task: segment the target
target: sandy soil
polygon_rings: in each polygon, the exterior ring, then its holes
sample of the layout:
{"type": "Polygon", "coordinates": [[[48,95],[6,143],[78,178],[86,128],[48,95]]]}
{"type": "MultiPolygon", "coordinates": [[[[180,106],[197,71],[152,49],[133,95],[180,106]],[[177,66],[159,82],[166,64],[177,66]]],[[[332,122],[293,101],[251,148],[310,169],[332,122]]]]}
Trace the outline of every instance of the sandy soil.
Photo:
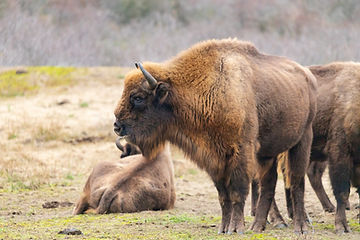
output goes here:
{"type": "MultiPolygon", "coordinates": [[[[86,76],[78,76],[74,85],[46,89],[34,95],[0,100],[0,200],[0,239],[32,239],[93,238],[126,239],[130,237],[148,239],[162,238],[167,239],[231,239],[237,236],[225,236],[215,234],[220,220],[220,208],[215,187],[206,174],[183,156],[178,149],[172,148],[175,169],[177,201],[173,210],[160,212],[146,212],[127,215],[113,214],[91,218],[84,216],[77,218],[71,216],[73,205],[48,209],[41,207],[45,202],[52,201],[75,203],[80,195],[83,186],[92,168],[98,161],[118,159],[120,154],[114,143],[116,137],[112,130],[112,125],[114,120],[113,111],[117,101],[121,95],[123,84],[123,79],[126,69],[114,68],[91,68],[86,72],[86,76]],[[85,234],[73,237],[56,233],[68,226],[78,227],[85,234]]],[[[358,211],[354,208],[358,203],[356,191],[352,188],[350,197],[351,209],[346,212],[354,232],[340,236],[334,234],[334,214],[324,212],[315,194],[307,181],[305,204],[310,216],[313,220],[315,232],[310,234],[305,238],[314,239],[360,239],[360,225],[355,222],[358,211]]],[[[246,233],[244,237],[250,239],[298,238],[292,232],[291,222],[287,217],[282,178],[280,177],[277,187],[276,199],[281,212],[290,226],[287,230],[277,230],[269,226],[263,234],[246,233]]],[[[323,181],[332,202],[335,203],[328,177],[326,172],[323,181]]],[[[245,213],[250,216],[250,200],[246,204],[245,213]]],[[[252,217],[246,217],[247,227],[251,224],[252,217]]]]}

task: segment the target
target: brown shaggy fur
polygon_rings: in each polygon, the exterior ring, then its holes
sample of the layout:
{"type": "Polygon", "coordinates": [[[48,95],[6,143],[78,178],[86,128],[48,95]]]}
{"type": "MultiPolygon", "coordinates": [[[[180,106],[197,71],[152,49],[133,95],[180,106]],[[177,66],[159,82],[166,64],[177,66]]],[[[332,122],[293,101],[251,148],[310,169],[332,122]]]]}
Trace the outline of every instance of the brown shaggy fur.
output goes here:
{"type": "Polygon", "coordinates": [[[134,212],[148,210],[163,210],[172,208],[174,206],[175,198],[174,179],[173,166],[168,145],[163,151],[159,152],[155,158],[150,160],[138,154],[138,148],[131,144],[126,144],[124,148],[117,142],[118,147],[124,149],[121,160],[112,162],[101,162],[95,166],[85,185],[82,195],[78,201],[72,214],[81,214],[87,212],[93,212],[97,213],[100,208],[102,213],[134,212]],[[103,201],[104,193],[112,197],[110,206],[104,206],[103,201]]]}
{"type": "MultiPolygon", "coordinates": [[[[350,183],[360,191],[360,64],[351,62],[337,62],[322,66],[311,66],[309,68],[317,79],[319,84],[318,101],[318,108],[317,115],[313,123],[314,135],[314,139],[312,147],[311,162],[328,160],[330,178],[333,190],[337,203],[335,222],[335,227],[338,232],[348,232],[349,228],[346,220],[345,209],[347,204],[350,191],[350,183]]],[[[310,168],[310,171],[318,168],[320,171],[326,167],[321,165],[310,168]]]]}
{"type": "Polygon", "coordinates": [[[141,71],[133,70],[125,77],[125,86],[122,96],[115,111],[116,120],[115,129],[118,134],[139,146],[145,156],[150,157],[155,156],[166,140],[178,146],[201,168],[206,170],[214,182],[219,194],[219,199],[222,210],[222,221],[219,232],[244,232],[244,215],[243,210],[250,183],[256,167],[261,187],[258,207],[252,230],[261,231],[265,228],[267,215],[271,204],[277,178],[275,157],[282,152],[290,148],[291,187],[295,208],[294,231],[301,232],[306,231],[303,202],[304,178],[309,157],[312,138],[312,121],[316,111],[316,80],[309,70],[285,58],[261,54],[251,43],[230,39],[224,40],[212,40],[199,43],[165,63],[144,63],[144,67],[157,81],[155,88],[151,88],[141,71]]]}
{"type": "MultiPolygon", "coordinates": [[[[325,211],[334,211],[334,207],[328,197],[321,182],[321,178],[328,162],[330,178],[337,204],[335,223],[336,231],[340,233],[350,231],[346,219],[345,209],[350,207],[348,199],[350,188],[350,183],[356,188],[360,198],[360,64],[351,62],[335,62],[321,66],[310,66],[309,68],[317,79],[319,87],[318,96],[318,105],[317,114],[313,123],[314,138],[312,146],[311,159],[307,172],[310,182],[316,193],[325,211]]],[[[293,213],[291,199],[287,190],[287,198],[288,214],[292,219],[293,213]]],[[[287,163],[284,160],[282,164],[287,163]]]]}

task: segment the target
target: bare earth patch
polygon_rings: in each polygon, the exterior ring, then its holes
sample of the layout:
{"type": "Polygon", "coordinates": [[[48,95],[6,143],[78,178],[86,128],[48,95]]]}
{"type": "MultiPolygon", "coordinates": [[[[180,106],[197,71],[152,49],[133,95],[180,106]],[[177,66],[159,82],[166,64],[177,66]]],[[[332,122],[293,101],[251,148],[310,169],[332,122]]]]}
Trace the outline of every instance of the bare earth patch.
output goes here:
{"type": "MultiPolygon", "coordinates": [[[[91,169],[98,161],[118,159],[120,154],[114,143],[116,137],[112,129],[114,119],[113,111],[122,91],[124,76],[127,70],[120,68],[87,68],[73,70],[70,81],[58,86],[43,86],[34,93],[0,99],[0,239],[149,239],[239,239],[236,235],[217,235],[217,228],[221,219],[216,190],[208,176],[183,156],[178,149],[172,148],[175,170],[177,198],[174,209],[168,211],[146,212],[129,214],[87,215],[71,216],[72,209],[80,194],[91,169]],[[81,231],[80,235],[59,234],[62,230],[73,229],[81,231]]],[[[355,218],[359,211],[355,207],[358,203],[357,195],[352,188],[350,197],[351,209],[346,212],[353,232],[339,236],[334,233],[334,215],[324,212],[315,194],[307,181],[305,201],[306,208],[313,221],[314,232],[299,238],[314,239],[360,239],[360,226],[355,218]]],[[[300,237],[293,234],[291,222],[287,217],[282,179],[279,177],[276,197],[280,210],[290,226],[284,230],[276,230],[269,224],[264,233],[256,234],[249,231],[242,236],[246,239],[296,239],[300,237]]],[[[248,228],[253,220],[250,216],[250,200],[246,205],[246,223],[248,228]]],[[[335,204],[328,177],[325,173],[325,188],[335,204]]],[[[0,69],[1,73],[12,69],[0,69]]]]}

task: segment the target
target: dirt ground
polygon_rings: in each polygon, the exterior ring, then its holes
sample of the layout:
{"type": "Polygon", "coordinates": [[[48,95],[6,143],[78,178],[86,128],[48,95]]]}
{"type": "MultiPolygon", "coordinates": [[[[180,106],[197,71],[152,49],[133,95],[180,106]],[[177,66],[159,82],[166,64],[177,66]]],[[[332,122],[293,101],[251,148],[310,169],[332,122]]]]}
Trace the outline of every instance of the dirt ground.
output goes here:
{"type": "MultiPolygon", "coordinates": [[[[313,230],[305,236],[298,236],[293,233],[292,225],[286,213],[286,206],[281,175],[278,181],[276,199],[281,212],[289,225],[288,229],[278,230],[269,225],[263,233],[254,234],[251,230],[242,235],[217,235],[217,228],[221,219],[216,189],[206,174],[183,156],[181,152],[173,146],[172,151],[175,170],[177,199],[174,209],[167,211],[145,212],[129,214],[86,215],[72,216],[71,213],[92,168],[98,161],[118,159],[120,154],[114,143],[116,137],[113,132],[114,110],[117,101],[121,95],[124,76],[127,70],[122,68],[87,68],[73,72],[71,83],[55,87],[44,87],[31,94],[9,98],[0,98],[0,239],[236,239],[240,238],[251,239],[360,239],[360,225],[356,221],[358,200],[355,189],[351,189],[350,201],[351,209],[346,213],[353,232],[341,235],[334,234],[334,214],[324,212],[308,181],[306,185],[305,207],[313,221],[313,230]],[[74,228],[81,231],[81,235],[67,235],[58,233],[67,228],[74,228]],[[56,208],[44,208],[43,203],[57,201],[52,205],[56,208]]],[[[250,202],[248,198],[245,209],[246,217],[246,227],[249,228],[252,220],[250,216],[250,202]]],[[[326,172],[323,180],[332,202],[335,203],[328,177],[326,172]]]]}

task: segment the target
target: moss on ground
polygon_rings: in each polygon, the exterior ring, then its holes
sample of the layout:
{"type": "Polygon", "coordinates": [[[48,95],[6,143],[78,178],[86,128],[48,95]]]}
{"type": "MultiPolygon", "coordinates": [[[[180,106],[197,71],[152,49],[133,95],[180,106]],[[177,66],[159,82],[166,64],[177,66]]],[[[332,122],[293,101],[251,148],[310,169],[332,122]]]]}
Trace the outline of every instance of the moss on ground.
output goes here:
{"type": "MultiPolygon", "coordinates": [[[[236,239],[240,236],[236,234],[230,235],[217,235],[217,226],[220,221],[220,216],[200,216],[193,214],[184,213],[178,214],[172,212],[162,211],[158,212],[149,212],[126,214],[119,214],[97,215],[91,214],[57,218],[43,219],[35,221],[29,220],[17,222],[12,220],[4,222],[0,222],[0,239],[62,239],[66,238],[87,239],[236,239]],[[69,236],[58,234],[58,232],[66,228],[75,228],[81,230],[84,235],[76,236],[69,236]]],[[[247,232],[242,236],[246,239],[277,239],[268,234],[254,234],[251,232],[247,232]]]]}
{"type": "MultiPolygon", "coordinates": [[[[175,210],[170,211],[146,212],[139,213],[117,214],[98,215],[92,214],[63,217],[54,217],[46,219],[17,221],[13,220],[4,221],[0,220],[0,239],[238,239],[240,235],[236,234],[229,235],[225,234],[221,235],[217,235],[217,227],[221,220],[220,216],[211,216],[207,215],[201,216],[189,213],[180,213],[175,210]],[[58,233],[66,228],[75,228],[81,231],[82,235],[75,236],[63,235],[58,233]]],[[[255,233],[248,231],[241,235],[242,239],[256,240],[295,239],[299,237],[294,235],[291,228],[287,229],[279,230],[268,227],[264,233],[255,233]]],[[[329,231],[332,227],[319,223],[315,223],[315,233],[308,236],[312,239],[334,239],[337,235],[327,236],[323,234],[319,235],[319,231],[325,230],[329,231]]],[[[352,225],[359,225],[352,222],[352,225]]],[[[246,222],[250,222],[247,217],[246,222]]]]}
{"type": "Polygon", "coordinates": [[[37,92],[40,88],[47,87],[53,87],[67,85],[71,84],[73,80],[73,73],[80,70],[83,71],[86,69],[77,69],[73,67],[40,66],[42,67],[27,67],[20,70],[10,70],[0,73],[0,97],[10,97],[27,95],[33,93],[37,92]]]}

